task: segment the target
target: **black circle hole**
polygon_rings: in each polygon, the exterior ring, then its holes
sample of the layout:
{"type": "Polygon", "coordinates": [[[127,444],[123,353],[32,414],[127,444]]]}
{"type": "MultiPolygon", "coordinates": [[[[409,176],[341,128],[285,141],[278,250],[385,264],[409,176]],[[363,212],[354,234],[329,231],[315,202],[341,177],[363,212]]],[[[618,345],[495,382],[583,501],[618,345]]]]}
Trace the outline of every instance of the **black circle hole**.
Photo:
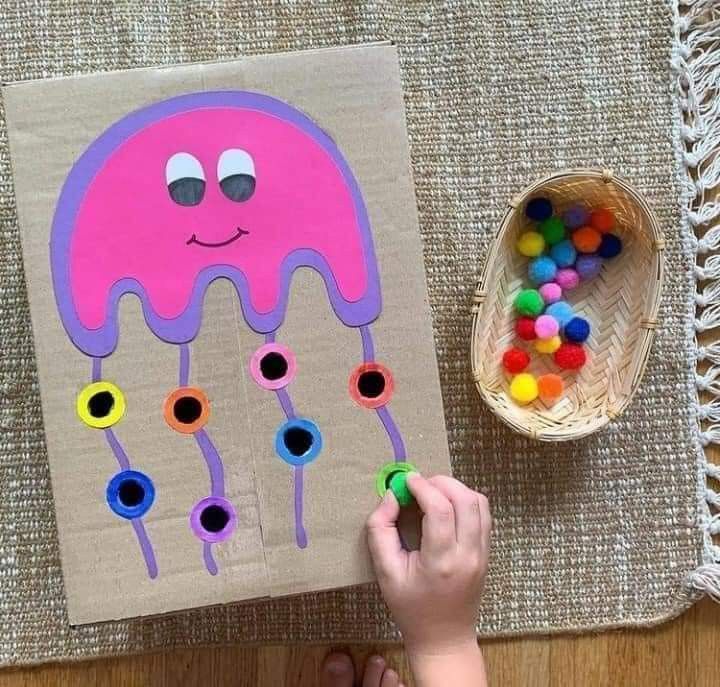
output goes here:
{"type": "Polygon", "coordinates": [[[131,508],[136,507],[141,504],[145,496],[145,490],[142,484],[140,484],[136,479],[125,479],[120,485],[118,492],[118,497],[121,504],[126,507],[131,508]]]}
{"type": "Polygon", "coordinates": [[[176,400],[173,407],[173,413],[178,422],[185,424],[191,424],[197,421],[200,417],[202,413],[202,404],[197,398],[190,396],[184,396],[176,400]]]}
{"type": "Polygon", "coordinates": [[[372,399],[377,398],[384,392],[386,384],[385,376],[381,372],[374,370],[371,370],[360,373],[357,384],[358,390],[361,396],[372,399]]]}
{"type": "Polygon", "coordinates": [[[291,427],[285,431],[283,438],[286,448],[293,456],[300,457],[306,455],[312,447],[314,440],[313,435],[308,430],[301,427],[291,427]]]}
{"type": "Polygon", "coordinates": [[[263,377],[268,380],[273,381],[280,379],[286,375],[288,370],[288,365],[287,361],[283,355],[277,352],[269,352],[263,356],[260,362],[260,370],[263,377]]]}
{"type": "Polygon", "coordinates": [[[108,416],[114,407],[115,401],[113,394],[109,391],[99,391],[91,396],[88,402],[88,411],[93,418],[103,418],[108,416]]]}
{"type": "Polygon", "coordinates": [[[208,532],[215,533],[221,532],[227,525],[230,519],[230,516],[226,509],[218,505],[209,505],[203,509],[200,515],[200,523],[204,530],[208,532]]]}

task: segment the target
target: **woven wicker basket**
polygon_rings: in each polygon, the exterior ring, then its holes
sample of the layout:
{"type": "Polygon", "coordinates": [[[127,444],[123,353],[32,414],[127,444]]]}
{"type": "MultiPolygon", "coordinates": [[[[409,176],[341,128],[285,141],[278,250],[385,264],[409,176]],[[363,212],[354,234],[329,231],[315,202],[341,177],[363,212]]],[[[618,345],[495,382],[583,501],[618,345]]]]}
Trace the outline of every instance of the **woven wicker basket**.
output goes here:
{"type": "Polygon", "coordinates": [[[473,376],[482,397],[496,415],[518,432],[543,441],[561,441],[581,438],[598,430],[624,410],[638,388],[653,340],[663,277],[663,240],[657,220],[647,203],[627,182],[604,170],[579,169],[556,173],[539,180],[511,200],[487,259],[481,279],[474,296],[471,354],[473,376]],[[547,407],[539,400],[527,406],[517,405],[509,395],[509,380],[501,365],[502,354],[510,346],[518,343],[514,328],[516,316],[512,304],[515,294],[527,284],[527,258],[518,254],[515,244],[519,234],[529,226],[523,212],[526,201],[536,195],[548,196],[559,213],[579,200],[591,207],[607,207],[614,211],[624,247],[620,256],[605,263],[599,276],[582,284],[567,296],[577,313],[591,321],[591,336],[587,343],[588,363],[578,372],[559,371],[551,356],[542,355],[529,348],[532,360],[529,371],[538,374],[553,372],[561,374],[566,384],[565,394],[553,407],[547,407]]]}

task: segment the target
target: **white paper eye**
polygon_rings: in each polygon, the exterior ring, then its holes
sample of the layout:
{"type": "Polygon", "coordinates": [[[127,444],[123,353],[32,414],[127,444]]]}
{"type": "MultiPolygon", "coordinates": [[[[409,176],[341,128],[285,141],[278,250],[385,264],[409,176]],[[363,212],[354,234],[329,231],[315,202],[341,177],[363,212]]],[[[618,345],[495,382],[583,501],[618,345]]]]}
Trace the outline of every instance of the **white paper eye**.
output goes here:
{"type": "Polygon", "coordinates": [[[204,196],[205,186],[205,177],[201,163],[189,153],[181,152],[172,155],[166,164],[165,173],[169,193],[173,201],[184,206],[191,206],[199,204],[204,196]]]}
{"type": "Polygon", "coordinates": [[[237,202],[243,202],[249,199],[254,192],[256,182],[254,161],[246,151],[239,149],[228,149],[223,152],[218,159],[217,172],[218,180],[224,194],[230,199],[237,202]]]}

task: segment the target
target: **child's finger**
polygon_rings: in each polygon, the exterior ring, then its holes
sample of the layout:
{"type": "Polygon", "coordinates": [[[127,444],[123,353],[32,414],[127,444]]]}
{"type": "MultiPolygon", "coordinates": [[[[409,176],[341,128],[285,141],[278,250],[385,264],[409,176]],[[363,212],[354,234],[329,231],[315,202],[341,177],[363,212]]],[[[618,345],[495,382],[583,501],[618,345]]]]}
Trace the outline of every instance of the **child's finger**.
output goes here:
{"type": "Polygon", "coordinates": [[[408,488],[415,498],[423,514],[422,527],[421,554],[427,554],[432,557],[445,552],[457,546],[455,530],[455,520],[452,503],[448,500],[444,494],[419,474],[410,472],[407,479],[408,488]]]}
{"type": "Polygon", "coordinates": [[[490,547],[490,542],[492,526],[492,518],[489,503],[487,497],[483,494],[477,492],[476,496],[480,513],[481,527],[481,544],[486,553],[490,547]]]}
{"type": "Polygon", "coordinates": [[[429,479],[430,483],[442,492],[452,504],[454,510],[456,535],[458,544],[465,547],[477,547],[481,545],[481,537],[482,533],[480,504],[477,493],[458,481],[448,476],[439,475],[429,479]]]}
{"type": "Polygon", "coordinates": [[[397,521],[400,511],[400,507],[392,492],[388,490],[383,499],[367,520],[368,544],[375,569],[378,577],[395,575],[403,569],[407,553],[403,548],[397,527],[397,521]]]}

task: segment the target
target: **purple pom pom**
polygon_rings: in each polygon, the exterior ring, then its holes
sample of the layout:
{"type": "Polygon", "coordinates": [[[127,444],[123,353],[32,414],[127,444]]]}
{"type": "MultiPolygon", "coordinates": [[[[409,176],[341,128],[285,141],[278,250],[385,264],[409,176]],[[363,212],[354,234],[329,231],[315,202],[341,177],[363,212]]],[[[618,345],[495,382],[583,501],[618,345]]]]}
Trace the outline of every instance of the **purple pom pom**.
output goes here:
{"type": "Polygon", "coordinates": [[[599,274],[602,268],[602,259],[598,256],[594,254],[585,254],[578,257],[575,264],[575,268],[581,280],[584,281],[594,278],[599,274]]]}
{"type": "Polygon", "coordinates": [[[583,205],[577,204],[567,209],[563,215],[563,217],[566,227],[570,229],[575,229],[580,227],[586,225],[589,219],[589,212],[583,205]]]}

